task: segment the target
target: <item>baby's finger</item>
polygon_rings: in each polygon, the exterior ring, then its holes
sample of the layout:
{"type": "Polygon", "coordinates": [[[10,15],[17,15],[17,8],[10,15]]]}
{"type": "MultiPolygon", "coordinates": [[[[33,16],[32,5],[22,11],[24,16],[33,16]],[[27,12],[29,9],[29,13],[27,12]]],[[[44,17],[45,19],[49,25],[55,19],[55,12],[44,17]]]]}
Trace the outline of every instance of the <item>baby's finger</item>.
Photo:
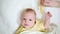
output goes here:
{"type": "Polygon", "coordinates": [[[50,12],[46,13],[48,14],[48,16],[52,17],[52,16],[50,12]]]}

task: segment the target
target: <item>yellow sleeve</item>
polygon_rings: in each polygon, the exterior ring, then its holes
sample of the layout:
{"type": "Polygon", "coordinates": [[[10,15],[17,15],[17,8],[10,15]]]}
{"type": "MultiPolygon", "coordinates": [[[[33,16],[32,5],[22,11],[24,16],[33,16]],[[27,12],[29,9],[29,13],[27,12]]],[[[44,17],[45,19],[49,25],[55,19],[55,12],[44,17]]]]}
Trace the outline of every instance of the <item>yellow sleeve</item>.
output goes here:
{"type": "Polygon", "coordinates": [[[43,23],[41,23],[40,26],[40,30],[41,32],[45,32],[46,30],[43,23]]]}
{"type": "Polygon", "coordinates": [[[43,32],[47,31],[46,30],[44,26],[44,22],[46,21],[42,20],[39,19],[35,21],[38,23],[38,27],[39,31],[43,32]]]}
{"type": "Polygon", "coordinates": [[[20,25],[18,29],[17,29],[15,34],[20,34],[18,33],[22,32],[23,27],[21,26],[20,25]]]}

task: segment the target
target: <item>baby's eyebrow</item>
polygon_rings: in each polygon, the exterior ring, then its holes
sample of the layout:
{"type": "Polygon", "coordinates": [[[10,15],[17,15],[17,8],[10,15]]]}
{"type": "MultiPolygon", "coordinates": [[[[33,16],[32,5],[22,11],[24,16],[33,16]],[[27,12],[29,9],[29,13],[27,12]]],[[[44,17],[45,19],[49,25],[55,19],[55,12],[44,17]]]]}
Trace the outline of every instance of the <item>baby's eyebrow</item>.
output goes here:
{"type": "Polygon", "coordinates": [[[27,20],[25,18],[22,19],[27,20]]]}

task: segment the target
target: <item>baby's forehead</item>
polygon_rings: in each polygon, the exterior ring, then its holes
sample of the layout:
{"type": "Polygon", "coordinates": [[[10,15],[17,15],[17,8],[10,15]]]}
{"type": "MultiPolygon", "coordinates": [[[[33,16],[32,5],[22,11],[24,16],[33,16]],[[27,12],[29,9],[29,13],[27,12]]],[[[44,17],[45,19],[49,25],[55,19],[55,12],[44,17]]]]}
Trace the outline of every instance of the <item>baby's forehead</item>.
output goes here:
{"type": "Polygon", "coordinates": [[[27,12],[23,13],[23,15],[27,15],[30,16],[31,14],[31,16],[36,14],[33,13],[35,12],[27,12]]]}
{"type": "Polygon", "coordinates": [[[28,17],[26,18],[31,17],[29,18],[34,17],[35,17],[35,16],[34,12],[26,12],[24,13],[23,13],[22,17],[28,17]]]}
{"type": "Polygon", "coordinates": [[[31,11],[29,12],[27,12],[23,13],[23,17],[25,15],[31,16],[35,16],[35,13],[31,11]]]}

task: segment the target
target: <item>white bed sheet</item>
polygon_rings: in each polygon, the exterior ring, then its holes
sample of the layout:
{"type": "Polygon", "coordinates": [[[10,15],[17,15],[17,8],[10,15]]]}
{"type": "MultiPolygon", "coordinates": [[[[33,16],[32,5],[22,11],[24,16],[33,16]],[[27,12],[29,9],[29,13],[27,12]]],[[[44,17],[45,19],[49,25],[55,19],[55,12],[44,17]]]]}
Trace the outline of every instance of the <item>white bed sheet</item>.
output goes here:
{"type": "MultiPolygon", "coordinates": [[[[1,7],[0,16],[0,34],[14,34],[14,33],[18,26],[17,21],[17,15],[21,9],[26,8],[32,8],[36,10],[37,16],[37,17],[41,17],[38,15],[42,15],[38,12],[39,10],[39,8],[37,8],[37,0],[1,0],[1,4],[0,9],[1,7]]],[[[60,15],[59,16],[60,12],[60,8],[54,8],[50,7],[46,7],[43,9],[46,13],[46,11],[50,11],[52,14],[53,15],[51,19],[51,22],[56,23],[58,26],[58,33],[60,30],[59,31],[60,26],[60,17],[59,19],[60,15]],[[55,9],[56,9],[56,10],[55,11],[55,9]]]]}

